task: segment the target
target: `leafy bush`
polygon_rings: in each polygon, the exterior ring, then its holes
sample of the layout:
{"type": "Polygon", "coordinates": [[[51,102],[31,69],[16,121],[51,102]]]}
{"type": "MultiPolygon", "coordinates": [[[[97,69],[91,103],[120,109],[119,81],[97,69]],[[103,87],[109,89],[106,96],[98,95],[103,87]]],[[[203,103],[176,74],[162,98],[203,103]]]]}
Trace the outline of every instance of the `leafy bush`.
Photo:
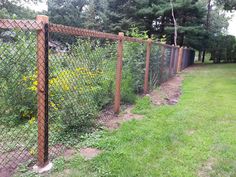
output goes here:
{"type": "MultiPolygon", "coordinates": [[[[124,44],[123,65],[123,72],[121,90],[122,100],[123,102],[134,103],[136,96],[136,94],[142,93],[143,90],[144,78],[146,58],[146,44],[135,43],[129,42],[125,42],[124,44]]],[[[130,32],[126,33],[129,35],[133,37],[142,38],[147,38],[147,37],[146,33],[142,33],[136,28],[132,28],[130,32]]]]}
{"type": "MultiPolygon", "coordinates": [[[[74,43],[69,45],[69,51],[64,53],[50,51],[49,56],[49,113],[50,127],[57,131],[61,131],[61,129],[77,127],[89,126],[97,116],[99,112],[106,106],[112,103],[113,99],[115,84],[115,69],[117,57],[116,46],[109,41],[89,39],[77,39],[74,43]]],[[[32,120],[36,121],[37,107],[37,85],[36,58],[36,35],[28,32],[21,32],[17,31],[14,41],[2,43],[0,48],[1,56],[0,70],[1,92],[0,94],[1,116],[6,118],[0,121],[10,124],[12,119],[15,126],[20,122],[32,120]]],[[[146,44],[130,43],[125,42],[124,46],[123,73],[121,94],[123,103],[133,103],[136,98],[136,94],[142,92],[144,79],[146,44]]],[[[141,34],[134,28],[130,34],[132,36],[145,38],[145,35],[141,34]]]]}
{"type": "Polygon", "coordinates": [[[10,125],[16,125],[23,120],[28,120],[36,116],[36,91],[36,84],[34,76],[36,71],[36,40],[35,42],[36,37],[35,34],[29,32],[27,33],[18,31],[15,36],[14,41],[5,42],[1,42],[0,49],[0,81],[1,85],[0,100],[0,106],[1,122],[10,125]]]}
{"type": "Polygon", "coordinates": [[[66,127],[78,127],[90,125],[101,109],[101,108],[110,103],[113,99],[114,77],[115,70],[114,61],[117,61],[112,52],[113,46],[107,45],[103,46],[100,44],[95,44],[93,40],[81,40],[81,39],[72,45],[69,53],[61,54],[52,54],[50,58],[51,72],[49,84],[50,86],[50,100],[51,114],[54,120],[60,120],[62,125],[66,127]]]}
{"type": "Polygon", "coordinates": [[[150,89],[156,88],[160,83],[161,77],[159,76],[161,76],[160,72],[161,68],[161,52],[159,46],[155,44],[152,44],[151,52],[150,57],[150,61],[149,78],[149,85],[150,89]]]}

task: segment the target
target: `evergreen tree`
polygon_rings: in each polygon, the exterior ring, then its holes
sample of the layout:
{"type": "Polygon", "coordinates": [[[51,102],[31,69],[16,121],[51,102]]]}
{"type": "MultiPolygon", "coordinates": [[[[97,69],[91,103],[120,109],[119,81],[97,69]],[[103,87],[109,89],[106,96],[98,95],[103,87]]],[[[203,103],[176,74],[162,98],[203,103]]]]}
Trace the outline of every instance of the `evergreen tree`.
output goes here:
{"type": "Polygon", "coordinates": [[[98,31],[103,31],[108,28],[108,19],[106,15],[108,3],[107,4],[107,0],[90,0],[84,9],[81,17],[83,21],[84,26],[89,29],[100,30],[98,31]]]}
{"type": "Polygon", "coordinates": [[[83,26],[82,15],[83,10],[88,4],[88,0],[66,0],[68,1],[62,0],[48,0],[48,13],[51,22],[66,25],[78,27],[82,27],[83,26]]]}
{"type": "Polygon", "coordinates": [[[41,1],[39,0],[27,0],[1,0],[0,3],[0,18],[7,18],[24,19],[34,19],[36,15],[36,13],[28,8],[23,7],[23,3],[27,2],[31,2],[36,3],[41,1]]]}

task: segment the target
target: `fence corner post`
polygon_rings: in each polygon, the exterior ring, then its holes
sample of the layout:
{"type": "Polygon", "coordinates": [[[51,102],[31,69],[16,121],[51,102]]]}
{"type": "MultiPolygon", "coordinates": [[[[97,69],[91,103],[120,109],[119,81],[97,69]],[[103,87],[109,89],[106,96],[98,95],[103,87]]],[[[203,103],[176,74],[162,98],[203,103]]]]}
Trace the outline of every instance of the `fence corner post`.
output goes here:
{"type": "Polygon", "coordinates": [[[177,68],[177,72],[178,74],[181,70],[181,66],[183,57],[183,47],[180,47],[179,49],[178,62],[177,68]]]}
{"type": "Polygon", "coordinates": [[[34,168],[35,171],[41,173],[43,169],[44,170],[49,170],[52,166],[52,165],[48,160],[48,28],[49,18],[43,15],[39,15],[35,18],[37,22],[42,24],[43,27],[37,31],[37,75],[38,73],[37,79],[38,83],[37,90],[37,102],[38,134],[38,159],[37,164],[34,168]]]}
{"type": "Polygon", "coordinates": [[[117,115],[118,114],[120,110],[121,94],[121,88],[122,72],[122,66],[123,52],[123,48],[124,34],[123,32],[119,32],[118,37],[117,55],[117,59],[116,72],[116,85],[115,92],[114,107],[114,111],[117,115]]]}
{"type": "Polygon", "coordinates": [[[149,73],[150,59],[151,47],[152,41],[150,38],[148,39],[146,45],[147,43],[146,54],[146,66],[145,71],[144,86],[144,94],[147,94],[148,92],[148,88],[149,90],[148,86],[149,80],[148,82],[149,78],[149,73]]]}

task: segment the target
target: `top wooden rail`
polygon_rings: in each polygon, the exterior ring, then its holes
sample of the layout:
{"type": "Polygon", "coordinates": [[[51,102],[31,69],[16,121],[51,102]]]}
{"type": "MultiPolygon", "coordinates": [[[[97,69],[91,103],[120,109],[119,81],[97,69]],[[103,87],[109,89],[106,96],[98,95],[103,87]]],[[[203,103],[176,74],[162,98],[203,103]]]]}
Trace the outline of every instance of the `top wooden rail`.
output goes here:
{"type": "Polygon", "coordinates": [[[43,24],[33,20],[12,20],[4,19],[0,19],[0,28],[5,29],[15,29],[32,30],[39,30],[43,29],[43,24]]]}
{"type": "MultiPolygon", "coordinates": [[[[84,37],[93,37],[107,39],[118,41],[119,40],[119,36],[115,34],[108,33],[95,31],[76,27],[67,26],[56,24],[49,23],[49,31],[52,32],[61,33],[70,35],[74,35],[84,37]]],[[[3,29],[13,29],[32,30],[40,30],[44,28],[43,24],[38,22],[34,20],[14,20],[4,19],[0,19],[0,28],[3,29]]],[[[125,36],[124,37],[124,41],[131,42],[143,43],[147,43],[149,41],[143,39],[125,36]]],[[[166,47],[167,48],[180,48],[177,46],[175,46],[161,43],[161,42],[152,41],[153,44],[155,44],[166,47]]],[[[189,50],[193,50],[194,49],[188,48],[189,50]]]]}
{"type": "Polygon", "coordinates": [[[67,26],[55,24],[51,24],[50,22],[49,27],[49,31],[52,32],[61,33],[71,35],[81,36],[90,37],[104,38],[105,39],[118,40],[118,35],[108,33],[93,31],[94,30],[89,30],[80,28],[67,26]]]}

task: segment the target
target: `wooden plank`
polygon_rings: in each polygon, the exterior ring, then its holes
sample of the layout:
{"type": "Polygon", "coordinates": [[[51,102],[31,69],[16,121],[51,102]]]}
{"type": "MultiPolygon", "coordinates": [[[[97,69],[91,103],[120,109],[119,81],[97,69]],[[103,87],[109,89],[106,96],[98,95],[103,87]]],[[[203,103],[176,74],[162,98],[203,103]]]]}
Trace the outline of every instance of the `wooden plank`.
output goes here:
{"type": "Polygon", "coordinates": [[[120,32],[118,36],[119,36],[117,51],[117,58],[116,75],[116,88],[115,93],[114,108],[114,112],[118,114],[120,110],[121,94],[121,88],[122,72],[122,68],[123,52],[123,45],[124,37],[124,33],[120,32]]]}
{"type": "MultiPolygon", "coordinates": [[[[47,127],[48,128],[46,124],[48,123],[46,119],[45,112],[46,114],[46,106],[45,108],[46,102],[46,81],[46,60],[45,53],[46,55],[45,39],[46,41],[45,35],[45,31],[44,29],[37,31],[37,71],[38,75],[37,80],[38,80],[37,99],[38,119],[38,167],[42,167],[46,165],[48,161],[48,144],[47,140],[48,140],[46,136],[48,136],[47,131],[47,127]]],[[[36,19],[38,22],[42,22],[42,24],[47,24],[49,19],[47,16],[37,16],[36,19]]]]}
{"type": "Polygon", "coordinates": [[[146,55],[146,66],[145,71],[144,86],[144,94],[147,94],[148,92],[148,88],[149,90],[148,86],[149,82],[149,72],[150,60],[151,48],[152,40],[150,39],[149,38],[147,42],[146,46],[147,44],[146,55]]]}
{"type": "Polygon", "coordinates": [[[30,20],[12,20],[4,19],[0,19],[0,28],[5,29],[14,29],[31,30],[38,30],[43,29],[43,24],[36,21],[30,20]]]}
{"type": "Polygon", "coordinates": [[[84,29],[74,27],[64,26],[65,25],[50,24],[49,27],[49,31],[52,32],[60,33],[65,34],[78,36],[91,37],[101,38],[114,40],[118,40],[118,35],[107,33],[100,32],[84,29]]]}

